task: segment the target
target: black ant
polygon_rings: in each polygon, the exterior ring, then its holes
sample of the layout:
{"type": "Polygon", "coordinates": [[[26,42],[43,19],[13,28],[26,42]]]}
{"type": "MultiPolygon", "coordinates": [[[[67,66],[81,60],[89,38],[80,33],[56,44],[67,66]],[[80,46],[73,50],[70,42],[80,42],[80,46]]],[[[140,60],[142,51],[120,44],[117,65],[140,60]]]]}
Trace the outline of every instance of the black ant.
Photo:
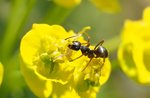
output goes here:
{"type": "MultiPolygon", "coordinates": [[[[82,45],[79,41],[72,41],[72,44],[70,44],[67,46],[71,49],[76,51],[81,50],[82,54],[82,55],[76,58],[71,60],[72,61],[73,61],[83,56],[83,55],[88,57],[89,58],[91,59],[89,61],[82,71],[84,71],[92,60],[94,58],[100,58],[98,57],[103,58],[103,63],[101,67],[99,68],[102,68],[105,62],[105,58],[109,57],[108,56],[108,52],[106,48],[101,45],[104,43],[104,40],[100,41],[95,47],[93,50],[89,48],[90,44],[89,41],[90,37],[88,35],[88,39],[86,44],[88,44],[86,46],[82,45]]],[[[76,37],[77,36],[72,36],[65,39],[66,40],[70,38],[76,37]]]]}

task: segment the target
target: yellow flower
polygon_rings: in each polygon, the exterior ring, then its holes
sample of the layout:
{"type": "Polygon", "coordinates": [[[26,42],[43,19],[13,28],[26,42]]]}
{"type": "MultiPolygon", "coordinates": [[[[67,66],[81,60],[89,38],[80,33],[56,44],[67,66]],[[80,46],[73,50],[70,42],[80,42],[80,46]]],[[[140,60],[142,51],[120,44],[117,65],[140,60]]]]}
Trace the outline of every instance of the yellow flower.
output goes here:
{"type": "Polygon", "coordinates": [[[91,0],[91,1],[98,9],[108,12],[116,12],[120,11],[121,8],[119,3],[118,0],[91,0]]]}
{"type": "Polygon", "coordinates": [[[142,84],[150,84],[150,64],[149,60],[150,54],[150,18],[150,7],[149,7],[144,10],[143,20],[133,21],[127,20],[125,23],[124,28],[122,34],[122,41],[118,51],[118,56],[122,70],[130,77],[137,81],[138,82],[142,84]]]}
{"type": "Polygon", "coordinates": [[[102,59],[100,58],[94,58],[85,71],[82,72],[82,70],[86,65],[89,61],[89,58],[85,56],[71,62],[69,61],[72,59],[77,57],[81,55],[81,51],[74,51],[68,48],[68,46],[73,40],[77,40],[84,43],[86,42],[83,38],[81,33],[90,28],[88,27],[84,28],[82,31],[77,34],[75,34],[72,30],[68,32],[64,30],[64,28],[58,25],[52,25],[50,26],[46,24],[34,24],[31,30],[25,35],[21,41],[20,49],[21,59],[21,70],[26,81],[31,90],[38,96],[41,97],[47,97],[52,96],[55,98],[62,98],[66,97],[70,98],[70,96],[74,96],[74,98],[80,98],[86,96],[88,96],[85,98],[94,98],[96,97],[96,93],[101,85],[103,85],[107,80],[110,74],[110,63],[108,58],[106,58],[106,63],[105,61],[104,66],[101,70],[100,67],[102,64],[102,59]],[[76,35],[77,37],[66,40],[65,39],[71,36],[75,36],[76,35]]]}
{"type": "Polygon", "coordinates": [[[69,8],[74,7],[80,4],[81,0],[53,0],[55,3],[66,8],[69,8]]]}
{"type": "Polygon", "coordinates": [[[1,84],[3,79],[3,75],[4,71],[3,66],[0,61],[0,86],[1,84]]]}
{"type": "MultiPolygon", "coordinates": [[[[90,0],[97,8],[103,11],[109,12],[113,13],[111,12],[116,12],[120,11],[121,8],[119,3],[118,0],[90,0]]],[[[53,0],[55,3],[63,7],[67,8],[71,8],[76,6],[80,4],[82,0],[53,0]]]]}

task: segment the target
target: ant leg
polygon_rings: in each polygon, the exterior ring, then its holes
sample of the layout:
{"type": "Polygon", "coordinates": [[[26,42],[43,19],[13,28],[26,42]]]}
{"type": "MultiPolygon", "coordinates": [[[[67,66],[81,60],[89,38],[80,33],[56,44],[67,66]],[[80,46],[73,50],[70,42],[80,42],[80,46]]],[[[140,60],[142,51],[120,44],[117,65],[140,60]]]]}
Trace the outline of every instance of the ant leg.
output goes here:
{"type": "Polygon", "coordinates": [[[103,62],[101,66],[100,67],[100,77],[101,75],[101,71],[103,67],[105,62],[105,58],[103,58],[103,62]]]}
{"type": "Polygon", "coordinates": [[[95,46],[94,50],[100,45],[101,46],[104,42],[104,40],[102,40],[95,46]]]}
{"type": "Polygon", "coordinates": [[[90,38],[91,38],[85,31],[84,33],[87,37],[87,47],[91,46],[90,45],[90,38]]]}
{"type": "Polygon", "coordinates": [[[90,38],[91,38],[85,31],[84,33],[87,37],[87,42],[89,43],[90,42],[90,38]]]}
{"type": "MultiPolygon", "coordinates": [[[[87,46],[88,48],[90,45],[90,36],[88,34],[87,46]]],[[[87,33],[86,32],[86,34],[87,34],[87,33]]]]}
{"type": "Polygon", "coordinates": [[[100,67],[100,71],[103,67],[105,62],[105,58],[103,58],[103,62],[101,66],[100,67]]]}
{"type": "Polygon", "coordinates": [[[88,38],[87,42],[87,46],[90,46],[89,41],[90,43],[90,37],[86,32],[86,31],[91,29],[92,28],[88,26],[84,28],[76,35],[72,36],[71,36],[67,38],[64,39],[67,40],[74,37],[78,38],[79,37],[84,33],[87,37],[88,38]]]}
{"type": "MultiPolygon", "coordinates": [[[[71,36],[67,38],[65,38],[65,40],[69,40],[68,39],[76,37],[80,37],[81,35],[82,34],[79,35],[78,33],[77,35],[71,36]]],[[[87,43],[88,41],[89,43],[90,37],[88,34],[84,32],[88,38],[88,39],[87,43]]]]}
{"type": "Polygon", "coordinates": [[[87,44],[86,47],[89,47],[90,45],[90,37],[87,33],[83,32],[86,34],[87,38],[88,38],[86,43],[80,43],[83,44],[87,44]]]}
{"type": "Polygon", "coordinates": [[[69,60],[71,62],[77,59],[78,59],[84,55],[80,55],[80,56],[73,59],[69,60]]]}
{"type": "MultiPolygon", "coordinates": [[[[80,37],[84,32],[86,35],[87,36],[89,37],[89,36],[86,32],[86,30],[90,30],[91,28],[88,26],[84,28],[81,30],[82,31],[77,34],[78,35],[71,36],[65,39],[65,40],[75,37],[80,37]]],[[[89,41],[89,38],[88,39],[89,41]]]]}
{"type": "Polygon", "coordinates": [[[90,37],[86,31],[92,29],[90,28],[92,27],[88,26],[84,28],[78,33],[80,35],[85,34],[87,37],[87,46],[91,46],[89,45],[90,39],[90,37]]]}
{"type": "Polygon", "coordinates": [[[86,31],[91,29],[91,27],[89,26],[85,27],[77,34],[81,34],[81,35],[86,32],[86,31]]]}
{"type": "Polygon", "coordinates": [[[82,71],[83,72],[87,67],[89,65],[93,58],[91,58],[87,64],[82,71]]]}
{"type": "Polygon", "coordinates": [[[86,47],[89,47],[90,46],[90,42],[88,41],[85,43],[80,43],[83,44],[87,44],[86,47]]]}

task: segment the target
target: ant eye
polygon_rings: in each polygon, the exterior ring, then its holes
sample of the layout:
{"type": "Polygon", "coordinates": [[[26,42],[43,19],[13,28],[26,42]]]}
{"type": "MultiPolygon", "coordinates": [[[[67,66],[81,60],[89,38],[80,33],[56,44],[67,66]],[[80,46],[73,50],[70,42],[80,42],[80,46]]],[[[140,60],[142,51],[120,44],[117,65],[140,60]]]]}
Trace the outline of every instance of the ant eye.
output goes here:
{"type": "Polygon", "coordinates": [[[74,41],[72,45],[68,45],[69,48],[73,50],[79,50],[81,45],[81,43],[77,41],[74,41]]]}

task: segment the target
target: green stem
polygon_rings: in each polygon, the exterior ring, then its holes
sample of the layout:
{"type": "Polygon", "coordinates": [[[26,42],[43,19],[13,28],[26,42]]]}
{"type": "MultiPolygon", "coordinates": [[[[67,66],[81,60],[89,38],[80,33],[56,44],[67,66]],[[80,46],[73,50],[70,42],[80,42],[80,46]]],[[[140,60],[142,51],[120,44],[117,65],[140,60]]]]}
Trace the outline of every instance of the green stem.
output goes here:
{"type": "MultiPolygon", "coordinates": [[[[120,35],[118,35],[116,36],[111,39],[110,39],[105,42],[105,46],[108,48],[110,53],[114,53],[115,51],[115,54],[121,41],[120,35]]],[[[111,59],[112,69],[113,70],[115,70],[119,68],[118,64],[119,65],[118,59],[117,61],[117,58],[113,58],[115,59],[111,59]]]]}
{"type": "Polygon", "coordinates": [[[73,8],[69,9],[64,8],[59,6],[55,4],[52,4],[49,11],[48,12],[45,18],[44,19],[44,23],[55,24],[60,24],[66,19],[68,15],[72,12],[73,8]]]}
{"type": "Polygon", "coordinates": [[[13,52],[15,48],[14,45],[15,47],[17,40],[18,42],[18,37],[20,34],[19,30],[21,29],[28,15],[32,8],[35,1],[36,0],[14,0],[13,3],[11,12],[9,21],[8,22],[8,26],[7,26],[5,34],[3,38],[1,51],[2,59],[4,62],[8,60],[8,59],[11,55],[13,52]]]}
{"type": "Polygon", "coordinates": [[[4,71],[4,75],[3,82],[1,86],[0,93],[0,97],[3,98],[7,98],[11,96],[9,95],[15,95],[15,97],[10,97],[13,98],[18,98],[22,97],[21,93],[23,93],[23,89],[25,85],[25,83],[21,74],[19,64],[20,66],[19,55],[18,56],[19,52],[18,50],[16,54],[15,52],[15,55],[12,56],[7,63],[4,64],[8,66],[5,66],[4,71]]]}
{"type": "Polygon", "coordinates": [[[105,42],[105,46],[109,49],[109,52],[114,52],[118,47],[120,43],[121,37],[120,39],[120,35],[118,35],[114,37],[113,38],[108,40],[105,42]]]}

